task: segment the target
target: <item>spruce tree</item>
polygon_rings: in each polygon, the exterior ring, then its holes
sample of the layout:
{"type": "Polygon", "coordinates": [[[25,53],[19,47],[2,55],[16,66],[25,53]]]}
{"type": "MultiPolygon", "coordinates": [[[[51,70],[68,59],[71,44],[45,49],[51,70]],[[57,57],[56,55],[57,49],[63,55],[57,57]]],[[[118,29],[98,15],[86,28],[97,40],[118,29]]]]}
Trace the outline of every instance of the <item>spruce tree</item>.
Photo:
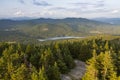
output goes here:
{"type": "Polygon", "coordinates": [[[93,57],[86,63],[90,66],[87,66],[87,69],[85,74],[82,79],[83,80],[99,80],[97,76],[98,72],[97,67],[96,55],[96,51],[94,49],[93,51],[93,57]]]}
{"type": "Polygon", "coordinates": [[[48,79],[51,80],[62,80],[60,78],[60,74],[59,69],[56,62],[55,62],[53,66],[49,66],[47,74],[48,75],[48,79]]]}
{"type": "Polygon", "coordinates": [[[47,80],[47,78],[44,66],[42,66],[41,70],[40,68],[38,75],[39,75],[38,79],[39,77],[39,80],[47,80]]]}
{"type": "Polygon", "coordinates": [[[104,52],[106,53],[101,52],[100,55],[96,56],[97,57],[93,56],[93,58],[88,61],[88,64],[86,72],[84,76],[83,75],[83,80],[117,80],[117,78],[114,65],[113,62],[113,61],[109,52],[109,51],[104,52]]]}

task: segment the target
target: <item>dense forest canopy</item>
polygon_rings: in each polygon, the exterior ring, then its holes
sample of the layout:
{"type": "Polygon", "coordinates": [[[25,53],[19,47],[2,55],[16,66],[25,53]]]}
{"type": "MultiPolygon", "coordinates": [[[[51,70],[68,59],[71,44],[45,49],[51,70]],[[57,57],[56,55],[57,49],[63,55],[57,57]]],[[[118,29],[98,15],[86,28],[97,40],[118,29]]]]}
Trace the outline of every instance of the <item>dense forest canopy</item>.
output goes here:
{"type": "Polygon", "coordinates": [[[41,45],[37,46],[33,44],[26,44],[28,45],[17,43],[9,43],[1,42],[0,45],[0,79],[7,80],[61,80],[61,74],[67,74],[70,70],[76,66],[74,62],[75,59],[82,60],[80,61],[86,62],[87,66],[86,72],[83,77],[82,80],[118,80],[120,75],[120,39],[108,40],[104,40],[101,38],[96,38],[96,39],[72,41],[56,42],[51,43],[47,45],[41,45]]]}

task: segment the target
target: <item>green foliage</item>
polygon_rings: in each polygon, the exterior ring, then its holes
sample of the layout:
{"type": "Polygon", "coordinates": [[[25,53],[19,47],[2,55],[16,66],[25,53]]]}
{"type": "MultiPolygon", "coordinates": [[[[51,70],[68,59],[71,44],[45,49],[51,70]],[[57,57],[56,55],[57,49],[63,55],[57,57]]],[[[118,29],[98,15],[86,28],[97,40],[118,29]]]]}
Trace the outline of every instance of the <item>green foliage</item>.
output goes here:
{"type": "Polygon", "coordinates": [[[60,78],[60,74],[59,69],[56,62],[55,62],[53,66],[49,66],[48,71],[47,75],[48,73],[48,79],[51,80],[62,80],[60,78]]]}
{"type": "Polygon", "coordinates": [[[87,65],[88,64],[86,72],[82,79],[85,80],[117,80],[117,76],[118,78],[120,75],[120,40],[118,39],[109,41],[103,40],[101,37],[100,39],[96,38],[97,39],[88,40],[84,40],[78,41],[80,40],[74,41],[68,41],[57,43],[56,42],[49,45],[44,45],[36,46],[31,44],[25,45],[26,44],[7,43],[0,43],[0,79],[7,80],[61,80],[60,75],[63,74],[67,74],[71,69],[75,67],[74,59],[78,59],[85,62],[87,61],[87,65]]]}
{"type": "Polygon", "coordinates": [[[87,70],[85,74],[82,79],[83,80],[99,80],[97,76],[98,73],[97,66],[96,56],[97,58],[96,54],[98,54],[94,51],[96,50],[93,50],[93,57],[86,63],[90,66],[87,66],[87,70]]]}
{"type": "Polygon", "coordinates": [[[24,64],[21,64],[21,66],[11,74],[11,80],[21,80],[30,79],[29,74],[30,76],[29,71],[24,64]]]}
{"type": "Polygon", "coordinates": [[[46,76],[44,67],[42,66],[41,70],[40,68],[38,75],[39,74],[38,78],[40,79],[38,80],[47,80],[47,77],[46,76]]]}
{"type": "Polygon", "coordinates": [[[41,67],[38,73],[34,67],[33,71],[32,69],[31,80],[47,80],[47,77],[45,71],[45,69],[42,65],[42,69],[41,67]]]}
{"type": "Polygon", "coordinates": [[[83,80],[117,80],[117,78],[114,66],[110,53],[107,51],[104,53],[99,53],[101,54],[97,56],[93,56],[93,58],[89,60],[89,63],[88,61],[89,66],[87,67],[87,71],[84,77],[83,76],[83,80]]]}

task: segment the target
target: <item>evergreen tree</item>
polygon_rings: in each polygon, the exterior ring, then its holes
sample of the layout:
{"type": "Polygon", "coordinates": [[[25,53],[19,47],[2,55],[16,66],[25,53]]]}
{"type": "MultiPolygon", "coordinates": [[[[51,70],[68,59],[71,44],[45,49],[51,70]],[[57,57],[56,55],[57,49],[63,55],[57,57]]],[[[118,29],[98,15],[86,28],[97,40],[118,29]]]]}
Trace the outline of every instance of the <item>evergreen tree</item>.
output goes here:
{"type": "Polygon", "coordinates": [[[93,55],[93,58],[89,60],[89,66],[87,67],[87,71],[84,76],[83,79],[84,80],[117,80],[117,78],[114,66],[112,62],[113,62],[110,54],[107,50],[105,53],[102,53],[95,58],[93,55]]]}
{"type": "Polygon", "coordinates": [[[53,66],[49,66],[47,74],[48,75],[48,79],[51,80],[62,80],[60,78],[60,74],[59,69],[56,62],[55,62],[53,66]]]}
{"type": "Polygon", "coordinates": [[[31,76],[31,80],[39,80],[37,72],[33,72],[31,76]]]}
{"type": "Polygon", "coordinates": [[[120,51],[112,54],[112,58],[114,59],[114,63],[116,68],[117,76],[120,76],[120,51]]]}
{"type": "Polygon", "coordinates": [[[13,74],[11,74],[11,79],[14,80],[27,80],[25,79],[29,80],[30,78],[29,74],[30,76],[29,71],[24,64],[20,64],[22,65],[16,70],[15,70],[13,74]]]}
{"type": "Polygon", "coordinates": [[[32,69],[31,80],[39,80],[39,76],[37,71],[33,66],[32,69]]]}
{"type": "Polygon", "coordinates": [[[68,72],[69,70],[66,65],[62,60],[58,59],[57,62],[58,66],[60,70],[60,72],[64,74],[68,72]]]}
{"type": "Polygon", "coordinates": [[[103,77],[102,75],[103,79],[104,80],[108,79],[112,80],[116,80],[116,71],[115,73],[114,69],[115,71],[112,59],[110,54],[107,50],[104,55],[102,64],[103,66],[103,75],[102,73],[103,77]]]}
{"type": "Polygon", "coordinates": [[[109,50],[109,42],[107,40],[104,47],[105,50],[109,50]]]}
{"type": "Polygon", "coordinates": [[[94,49],[93,51],[93,55],[92,59],[91,59],[86,63],[90,66],[87,66],[87,70],[85,71],[87,71],[83,77],[82,80],[99,80],[97,76],[98,72],[97,67],[96,55],[96,51],[94,49]]]}
{"type": "Polygon", "coordinates": [[[45,73],[45,68],[42,66],[41,70],[40,68],[38,75],[39,75],[38,79],[39,77],[39,80],[47,80],[46,71],[45,73]]]}

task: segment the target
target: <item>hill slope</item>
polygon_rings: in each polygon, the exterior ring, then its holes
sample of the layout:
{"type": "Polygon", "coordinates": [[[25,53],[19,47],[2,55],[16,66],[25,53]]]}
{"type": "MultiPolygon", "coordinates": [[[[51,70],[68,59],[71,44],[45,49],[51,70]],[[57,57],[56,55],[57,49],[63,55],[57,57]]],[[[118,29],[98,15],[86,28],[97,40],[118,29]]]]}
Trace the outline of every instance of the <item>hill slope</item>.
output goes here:
{"type": "MultiPolygon", "coordinates": [[[[112,25],[108,23],[105,23],[91,20],[83,18],[73,18],[57,19],[47,19],[42,18],[38,19],[24,20],[14,21],[16,20],[0,20],[0,27],[1,35],[0,33],[1,39],[2,39],[7,32],[8,36],[7,37],[13,36],[17,37],[21,36],[20,37],[24,36],[23,37],[38,39],[36,38],[45,38],[59,36],[82,36],[98,34],[120,34],[120,27],[117,25],[112,25]],[[17,34],[17,35],[14,34],[18,33],[17,34]]],[[[14,39],[13,37],[12,39],[14,39]]]]}

